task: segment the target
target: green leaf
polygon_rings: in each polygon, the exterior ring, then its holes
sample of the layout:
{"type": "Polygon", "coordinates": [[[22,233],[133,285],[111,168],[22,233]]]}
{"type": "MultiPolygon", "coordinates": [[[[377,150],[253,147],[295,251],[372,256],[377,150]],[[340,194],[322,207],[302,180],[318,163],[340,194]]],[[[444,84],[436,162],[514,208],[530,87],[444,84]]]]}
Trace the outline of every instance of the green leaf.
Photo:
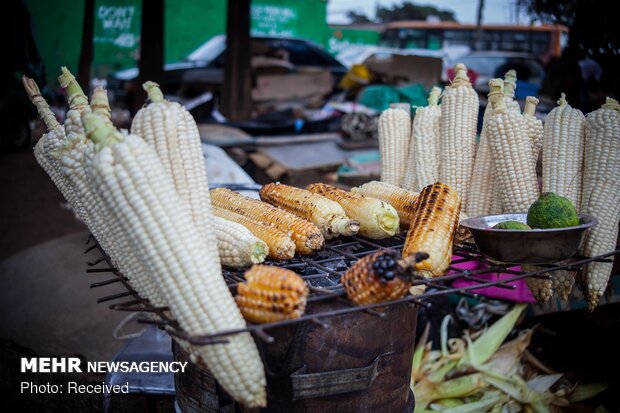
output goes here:
{"type": "Polygon", "coordinates": [[[572,393],[569,398],[570,402],[574,403],[582,401],[587,400],[594,397],[606,389],[609,385],[601,383],[593,383],[591,384],[581,384],[576,387],[572,393]]]}

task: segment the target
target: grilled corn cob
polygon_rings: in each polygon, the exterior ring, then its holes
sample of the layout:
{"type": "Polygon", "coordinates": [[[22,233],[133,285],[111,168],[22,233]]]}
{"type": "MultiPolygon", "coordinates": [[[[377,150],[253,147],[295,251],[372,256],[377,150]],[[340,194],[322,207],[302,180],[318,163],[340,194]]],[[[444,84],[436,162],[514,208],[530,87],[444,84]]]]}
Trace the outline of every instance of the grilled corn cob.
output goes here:
{"type": "Polygon", "coordinates": [[[242,225],[246,228],[255,236],[267,244],[268,248],[268,257],[274,260],[285,260],[293,258],[295,254],[295,244],[290,235],[291,231],[284,232],[272,225],[268,223],[256,220],[229,210],[214,205],[213,209],[215,216],[242,225]]]}
{"type": "Polygon", "coordinates": [[[383,111],[378,122],[378,134],[381,157],[381,180],[388,183],[396,185],[400,185],[404,177],[411,133],[411,121],[410,114],[404,110],[391,108],[383,111]]]}
{"type": "Polygon", "coordinates": [[[259,238],[253,235],[251,231],[242,225],[216,216],[214,216],[213,221],[217,235],[218,250],[222,265],[234,267],[245,267],[253,264],[257,264],[264,261],[269,251],[267,244],[259,238]]]}
{"type": "MultiPolygon", "coordinates": [[[[113,214],[113,218],[124,223],[123,231],[153,277],[159,285],[172,314],[184,330],[193,335],[211,334],[222,330],[242,328],[246,325],[222,276],[215,243],[207,243],[195,226],[190,211],[177,193],[171,177],[166,171],[154,151],[144,140],[134,135],[123,136],[98,115],[84,114],[82,118],[88,137],[94,141],[97,153],[86,167],[107,207],[113,214]]],[[[266,402],[264,369],[255,344],[250,334],[243,333],[229,337],[227,343],[194,348],[194,353],[204,361],[220,385],[236,400],[248,406],[264,406],[266,402]]]]}
{"type": "Polygon", "coordinates": [[[343,208],[349,217],[357,221],[360,225],[359,234],[372,239],[380,239],[390,237],[396,234],[399,228],[399,220],[397,211],[390,205],[378,199],[368,197],[350,192],[328,185],[320,183],[308,185],[307,189],[312,192],[322,195],[340,204],[343,208]]]}
{"type": "Polygon", "coordinates": [[[240,311],[247,320],[257,323],[265,323],[297,318],[303,316],[306,306],[306,301],[309,291],[308,286],[304,279],[294,272],[287,269],[264,265],[254,265],[243,274],[247,282],[238,284],[235,299],[240,311]]]}
{"type": "Polygon", "coordinates": [[[557,105],[547,116],[544,126],[544,138],[542,142],[542,176],[543,192],[551,192],[569,199],[576,207],[580,209],[583,177],[583,170],[585,139],[585,118],[581,111],[573,108],[567,103],[564,93],[562,93],[557,105]]]}
{"type": "Polygon", "coordinates": [[[359,223],[347,217],[345,212],[340,204],[322,196],[303,189],[277,183],[270,183],[262,187],[260,191],[260,196],[263,201],[284,209],[294,214],[315,224],[321,231],[325,239],[330,239],[339,235],[348,236],[355,235],[359,230],[359,223]]]}
{"type": "Polygon", "coordinates": [[[391,250],[382,250],[357,260],[340,278],[349,299],[359,305],[371,304],[399,299],[405,296],[411,285],[411,278],[403,267],[398,263],[398,252],[391,250]]]}
{"type": "Polygon", "coordinates": [[[440,276],[444,274],[450,264],[452,255],[452,247],[458,226],[461,207],[461,201],[456,191],[448,185],[443,183],[435,183],[424,188],[419,195],[413,215],[414,219],[407,234],[402,256],[406,265],[425,276],[430,277],[440,276]],[[428,254],[428,258],[421,261],[418,256],[423,253],[428,254]]]}
{"type": "Polygon", "coordinates": [[[315,225],[289,212],[266,203],[240,194],[225,188],[218,188],[211,190],[212,203],[221,208],[226,209],[249,218],[271,224],[282,232],[289,233],[295,244],[297,252],[303,255],[309,255],[322,248],[324,244],[324,238],[319,228],[315,225]]]}
{"type": "Polygon", "coordinates": [[[474,164],[478,114],[479,109],[478,96],[471,84],[467,75],[467,68],[462,64],[456,64],[455,69],[455,76],[450,86],[446,87],[442,99],[440,125],[440,149],[441,159],[439,171],[439,180],[453,187],[461,197],[466,206],[470,191],[470,187],[474,164]]]}
{"type": "Polygon", "coordinates": [[[396,210],[399,216],[400,224],[403,227],[408,228],[413,219],[413,213],[418,194],[393,185],[378,181],[372,181],[351,189],[351,192],[365,196],[379,199],[388,203],[396,210]]]}
{"type": "Polygon", "coordinates": [[[532,96],[527,96],[523,114],[525,121],[530,144],[532,161],[535,168],[539,157],[542,146],[543,134],[544,134],[542,121],[536,118],[535,114],[536,106],[540,103],[538,99],[532,96]]]}
{"type": "Polygon", "coordinates": [[[427,107],[421,107],[417,108],[413,122],[410,146],[406,169],[405,178],[401,185],[404,188],[418,192],[422,188],[439,180],[440,127],[439,123],[441,115],[441,107],[437,104],[441,93],[440,87],[433,86],[429,95],[427,107]]]}
{"type": "Polygon", "coordinates": [[[526,211],[529,207],[538,197],[538,183],[534,164],[531,161],[531,149],[523,116],[515,111],[507,110],[502,92],[495,92],[495,86],[503,83],[501,79],[493,79],[488,83],[493,91],[488,96],[494,110],[487,123],[487,131],[491,152],[494,159],[494,170],[496,171],[502,197],[502,203],[504,210],[511,212],[519,212],[526,211]]]}
{"type": "MultiPolygon", "coordinates": [[[[618,237],[618,225],[620,217],[620,106],[616,100],[607,97],[607,102],[599,109],[589,114],[586,118],[586,132],[582,203],[581,212],[595,216],[600,223],[585,235],[584,256],[594,256],[615,250],[618,237]]],[[[606,289],[613,263],[595,262],[587,263],[585,278],[587,288],[585,293],[589,308],[593,310],[606,289]]]]}

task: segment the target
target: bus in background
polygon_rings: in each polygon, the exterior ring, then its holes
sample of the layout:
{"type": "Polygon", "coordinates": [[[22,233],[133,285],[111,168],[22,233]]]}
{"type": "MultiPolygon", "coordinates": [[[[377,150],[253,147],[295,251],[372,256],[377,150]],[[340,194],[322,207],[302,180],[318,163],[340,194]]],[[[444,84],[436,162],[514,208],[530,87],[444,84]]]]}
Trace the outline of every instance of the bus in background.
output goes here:
{"type": "Polygon", "coordinates": [[[482,25],[482,34],[478,48],[476,47],[477,35],[477,26],[473,24],[461,24],[454,22],[399,21],[386,24],[378,42],[382,46],[397,48],[420,48],[436,50],[452,46],[468,46],[473,50],[477,49],[491,51],[529,52],[546,63],[550,58],[559,56],[568,39],[568,28],[560,25],[545,25],[535,26],[513,25],[482,25]]]}

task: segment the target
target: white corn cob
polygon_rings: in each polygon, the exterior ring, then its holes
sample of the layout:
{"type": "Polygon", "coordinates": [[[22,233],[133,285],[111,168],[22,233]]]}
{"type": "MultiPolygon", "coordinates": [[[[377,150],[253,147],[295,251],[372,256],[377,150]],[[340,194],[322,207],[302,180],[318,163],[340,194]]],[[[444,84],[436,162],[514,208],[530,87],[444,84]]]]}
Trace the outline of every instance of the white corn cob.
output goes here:
{"type": "Polygon", "coordinates": [[[509,110],[513,110],[520,113],[521,111],[518,101],[515,100],[515,92],[516,88],[517,74],[514,69],[510,69],[505,73],[504,78],[504,85],[503,89],[504,95],[504,99],[506,106],[509,110]]]}
{"type": "Polygon", "coordinates": [[[217,238],[219,254],[222,265],[234,267],[245,267],[263,262],[267,256],[268,248],[266,243],[253,235],[247,228],[240,224],[215,216],[214,215],[213,221],[217,234],[217,238]]]}
{"type": "Polygon", "coordinates": [[[440,149],[441,159],[439,171],[439,180],[455,189],[465,206],[470,192],[470,186],[474,163],[479,105],[478,97],[469,80],[466,66],[460,63],[455,66],[455,76],[450,86],[446,87],[442,99],[440,125],[440,149]]]}
{"type": "MultiPolygon", "coordinates": [[[[544,303],[551,299],[553,295],[553,283],[552,278],[540,278],[530,277],[526,279],[527,285],[535,299],[540,303],[544,303]]],[[[531,265],[522,265],[522,270],[526,272],[532,272],[537,271],[541,268],[531,265]]],[[[544,273],[540,275],[549,275],[548,273],[544,273]]]]}
{"type": "Polygon", "coordinates": [[[585,118],[581,111],[570,106],[562,93],[557,106],[547,115],[544,126],[542,174],[543,192],[551,192],[567,198],[579,209],[581,202],[581,197],[583,177],[583,163],[585,143],[585,118]]]}
{"type": "MultiPolygon", "coordinates": [[[[189,206],[179,197],[171,177],[166,171],[154,150],[140,137],[133,135],[123,136],[96,114],[84,114],[83,121],[88,137],[96,143],[97,153],[87,166],[87,170],[98,184],[97,189],[116,220],[124,223],[123,230],[153,277],[159,285],[173,315],[184,330],[193,335],[211,334],[219,331],[246,327],[245,323],[222,276],[216,245],[205,240],[193,221],[189,206]]],[[[204,361],[218,382],[234,399],[250,407],[264,406],[266,402],[264,369],[255,344],[250,334],[243,333],[228,337],[228,343],[194,347],[194,353],[204,361]]]]}
{"type": "Polygon", "coordinates": [[[525,121],[530,144],[532,161],[535,168],[539,157],[542,146],[542,142],[544,133],[542,121],[536,118],[535,113],[536,107],[540,101],[535,97],[531,96],[527,96],[523,114],[525,121]]]}
{"type": "MultiPolygon", "coordinates": [[[[488,119],[493,111],[491,104],[488,102],[483,115],[483,123],[479,142],[477,147],[472,177],[470,187],[470,192],[467,198],[466,213],[471,216],[476,216],[487,215],[493,213],[500,213],[501,211],[493,211],[493,203],[494,199],[499,200],[498,204],[501,205],[501,197],[495,177],[495,172],[493,166],[493,159],[488,140],[488,134],[487,127],[488,119]]],[[[496,93],[501,90],[500,85],[494,85],[490,92],[496,93]]]]}
{"type": "MultiPolygon", "coordinates": [[[[110,214],[99,195],[94,189],[85,171],[85,161],[93,156],[95,151],[93,142],[86,139],[80,115],[91,111],[91,107],[82,103],[88,101],[78,83],[68,70],[64,69],[59,81],[66,88],[69,100],[72,104],[68,113],[72,118],[73,129],[67,131],[67,137],[53,155],[59,162],[62,172],[84,205],[85,213],[83,220],[104,251],[108,254],[116,268],[128,279],[131,285],[141,297],[148,299],[154,306],[161,307],[166,305],[157,285],[149,275],[120,229],[119,224],[110,214]]],[[[106,90],[100,87],[95,89],[92,100],[93,112],[103,114],[107,124],[111,124],[109,113],[109,105],[106,90]]]]}
{"type": "Polygon", "coordinates": [[[90,108],[87,97],[80,88],[73,93],[70,93],[69,90],[74,88],[73,84],[77,86],[77,82],[75,78],[64,65],[61,69],[61,74],[58,78],[61,87],[68,91],[68,101],[70,109],[67,113],[64,125],[66,137],[72,132],[83,135],[84,134],[84,130],[80,116],[84,110],[89,111],[90,108]]]}
{"type": "Polygon", "coordinates": [[[58,161],[51,155],[61,144],[65,138],[65,132],[63,127],[56,119],[48,104],[42,96],[38,87],[35,81],[24,76],[22,76],[22,83],[32,103],[37,109],[39,116],[46,126],[47,132],[39,140],[34,148],[34,155],[38,163],[50,177],[55,185],[81,220],[85,212],[80,200],[75,194],[75,192],[62,173],[58,161]]]}
{"type": "Polygon", "coordinates": [[[441,107],[437,104],[441,93],[440,87],[433,87],[429,95],[427,107],[421,107],[417,108],[413,122],[412,132],[405,177],[401,186],[406,189],[418,192],[424,187],[438,181],[439,179],[439,158],[440,132],[439,123],[441,115],[441,107]]]}
{"type": "MultiPolygon", "coordinates": [[[[231,237],[237,237],[239,232],[232,230],[229,234],[228,227],[219,225],[215,227],[216,231],[207,231],[213,225],[211,221],[213,216],[208,186],[208,181],[203,157],[199,132],[196,124],[192,116],[183,106],[178,103],[165,100],[161,90],[155,82],[146,82],[143,86],[147,92],[150,103],[137,112],[132,123],[131,131],[142,138],[154,148],[167,171],[172,177],[180,197],[187,203],[190,208],[195,224],[207,242],[225,246],[231,237]]],[[[228,256],[229,251],[225,250],[221,254],[228,256]]]]}
{"type": "Polygon", "coordinates": [[[410,114],[401,109],[390,109],[383,110],[378,122],[378,134],[381,157],[381,180],[390,184],[399,185],[404,177],[405,169],[409,147],[409,142],[411,134],[411,121],[410,114]]]}
{"type": "MultiPolygon", "coordinates": [[[[510,111],[506,108],[502,92],[493,92],[489,94],[489,99],[493,108],[493,112],[487,122],[489,143],[494,162],[494,168],[501,189],[503,209],[510,212],[520,212],[527,211],[529,207],[538,197],[538,187],[535,167],[531,160],[531,152],[524,117],[515,111],[510,111]]],[[[492,87],[503,83],[502,79],[493,79],[488,83],[492,87]]]]}
{"type": "MultiPolygon", "coordinates": [[[[599,109],[589,114],[586,118],[586,133],[582,201],[581,212],[595,216],[600,223],[586,234],[584,246],[584,256],[595,256],[614,250],[618,239],[618,224],[620,217],[620,106],[616,100],[607,97],[607,102],[599,109]]],[[[606,289],[613,263],[591,262],[586,267],[585,278],[587,288],[585,292],[586,298],[589,308],[593,310],[606,289]]]]}
{"type": "MultiPolygon", "coordinates": [[[[575,281],[575,272],[573,271],[559,270],[561,271],[556,271],[551,274],[552,278],[552,283],[553,289],[557,296],[563,301],[567,301],[572,291],[573,286],[575,281]]],[[[557,264],[563,264],[567,263],[567,261],[564,261],[557,264]]]]}

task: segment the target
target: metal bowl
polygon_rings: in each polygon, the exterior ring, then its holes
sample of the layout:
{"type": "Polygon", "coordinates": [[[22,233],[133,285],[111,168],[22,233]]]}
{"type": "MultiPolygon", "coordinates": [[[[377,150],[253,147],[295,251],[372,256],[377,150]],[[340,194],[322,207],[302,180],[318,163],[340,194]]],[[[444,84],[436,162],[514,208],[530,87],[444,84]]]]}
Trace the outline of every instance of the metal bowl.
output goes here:
{"type": "Polygon", "coordinates": [[[510,213],[475,217],[466,219],[461,222],[462,226],[470,230],[481,253],[490,258],[501,262],[521,264],[540,264],[557,262],[571,257],[576,254],[585,232],[590,228],[598,224],[597,218],[587,214],[579,214],[579,225],[565,228],[520,230],[503,230],[491,228],[502,221],[515,221],[526,223],[527,213],[510,213]]]}

